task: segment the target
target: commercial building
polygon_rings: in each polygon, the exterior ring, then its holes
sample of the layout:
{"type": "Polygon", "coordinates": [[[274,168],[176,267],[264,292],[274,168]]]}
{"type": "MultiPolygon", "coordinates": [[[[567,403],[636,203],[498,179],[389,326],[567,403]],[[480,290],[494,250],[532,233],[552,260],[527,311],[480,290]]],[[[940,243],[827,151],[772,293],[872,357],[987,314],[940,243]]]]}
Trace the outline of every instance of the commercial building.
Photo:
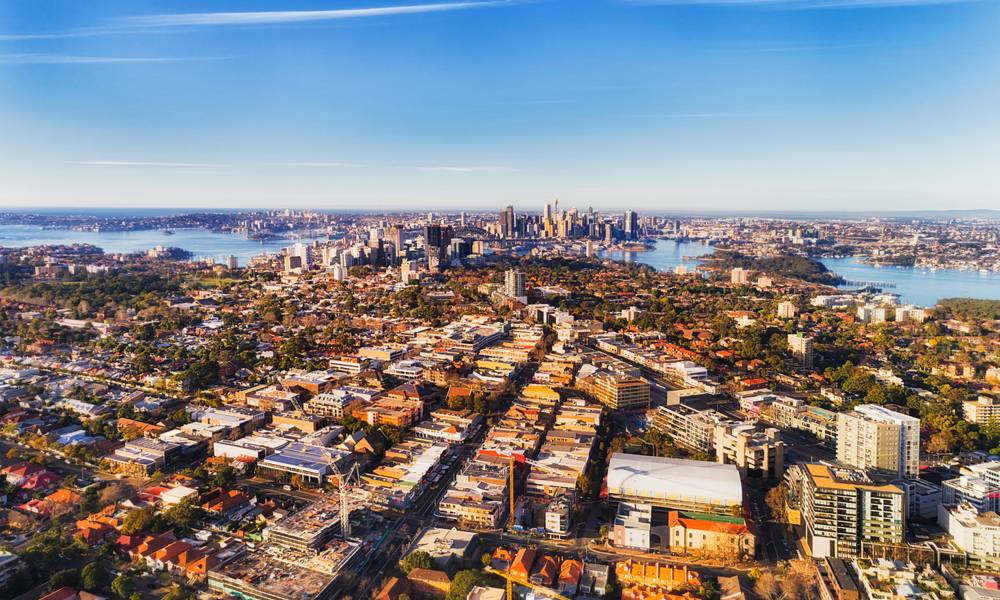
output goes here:
{"type": "Polygon", "coordinates": [[[837,457],[842,463],[863,469],[881,470],[901,477],[916,477],[919,473],[920,420],[876,405],[858,405],[854,410],[837,415],[837,457]]]}
{"type": "Polygon", "coordinates": [[[247,458],[255,460],[261,459],[283,448],[289,444],[289,440],[282,437],[263,435],[252,435],[235,440],[218,440],[213,445],[213,456],[232,458],[247,458]]]}
{"type": "Polygon", "coordinates": [[[340,371],[326,370],[320,371],[298,372],[290,372],[279,381],[284,388],[292,390],[301,390],[311,395],[316,395],[328,391],[333,388],[344,375],[340,371]]]}
{"type": "Polygon", "coordinates": [[[1000,573],[1000,517],[996,512],[980,513],[973,507],[964,504],[957,506],[940,506],[939,511],[939,523],[948,533],[959,548],[968,553],[969,561],[975,568],[1000,573]]]}
{"type": "Polygon", "coordinates": [[[147,438],[137,438],[128,442],[103,459],[107,461],[113,471],[134,476],[144,477],[169,465],[181,455],[181,445],[147,438]]]}
{"type": "Polygon", "coordinates": [[[600,403],[612,410],[630,410],[648,408],[650,404],[650,384],[636,369],[624,372],[599,369],[584,373],[582,368],[577,378],[577,388],[591,395],[600,403]]]}
{"type": "Polygon", "coordinates": [[[611,457],[607,477],[608,494],[611,500],[647,504],[677,510],[703,512],[713,514],[742,515],[743,492],[738,469],[733,465],[725,465],[709,462],[614,453],[611,457]]]}
{"type": "Polygon", "coordinates": [[[303,411],[308,414],[326,417],[339,420],[350,415],[355,411],[378,395],[377,391],[369,390],[362,388],[357,392],[356,388],[344,387],[339,387],[317,395],[302,405],[303,411]]]}
{"type": "Polygon", "coordinates": [[[441,441],[452,444],[462,443],[481,428],[483,420],[481,415],[467,411],[453,411],[445,409],[440,409],[431,413],[431,419],[423,421],[413,427],[413,435],[421,438],[441,441]]]}
{"type": "Polygon", "coordinates": [[[610,532],[609,541],[614,547],[636,549],[644,551],[662,547],[669,534],[662,525],[654,531],[653,518],[653,508],[651,504],[636,503],[621,501],[618,505],[617,512],[613,526],[610,532]]]}
{"type": "Polygon", "coordinates": [[[979,477],[960,476],[960,477],[942,482],[942,504],[949,506],[964,504],[980,513],[1000,511],[1000,495],[998,490],[979,477]]]}
{"type": "Polygon", "coordinates": [[[291,481],[294,476],[304,485],[312,487],[321,487],[329,480],[345,470],[353,459],[351,452],[296,442],[287,445],[259,462],[256,471],[257,476],[283,481],[291,481]]]}
{"type": "Polygon", "coordinates": [[[806,539],[814,558],[832,557],[851,558],[865,555],[868,544],[902,544],[904,539],[906,501],[904,491],[894,485],[874,483],[863,470],[831,467],[823,464],[810,463],[803,465],[802,492],[801,490],[802,518],[806,528],[806,539]]]}
{"type": "Polygon", "coordinates": [[[459,565],[471,564],[478,557],[476,552],[479,546],[478,537],[475,533],[461,531],[457,529],[429,528],[419,535],[410,548],[410,552],[419,551],[427,552],[430,556],[434,567],[440,569],[446,568],[449,562],[455,560],[459,565]]]}
{"type": "Polygon", "coordinates": [[[739,560],[753,557],[755,552],[755,537],[742,517],[665,509],[646,504],[623,502],[619,503],[618,510],[610,536],[610,543],[617,547],[635,549],[648,552],[657,550],[690,556],[711,557],[739,560]]]}
{"type": "Polygon", "coordinates": [[[935,521],[938,513],[938,507],[942,502],[942,486],[917,478],[899,478],[890,482],[904,491],[907,501],[907,507],[906,516],[907,520],[916,519],[927,521],[935,521]]]}
{"type": "Polygon", "coordinates": [[[364,487],[371,495],[373,506],[398,510],[408,510],[438,473],[439,463],[446,457],[450,450],[450,446],[444,443],[410,437],[387,449],[382,463],[371,472],[362,476],[364,487]]]}

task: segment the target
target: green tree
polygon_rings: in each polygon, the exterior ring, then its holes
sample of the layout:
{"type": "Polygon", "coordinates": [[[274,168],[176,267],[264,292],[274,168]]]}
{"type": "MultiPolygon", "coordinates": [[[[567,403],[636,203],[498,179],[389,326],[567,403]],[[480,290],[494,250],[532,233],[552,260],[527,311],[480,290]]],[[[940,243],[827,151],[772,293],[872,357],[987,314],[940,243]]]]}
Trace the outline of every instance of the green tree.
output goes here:
{"type": "Polygon", "coordinates": [[[191,499],[187,498],[175,506],[166,511],[164,516],[169,523],[177,528],[187,529],[191,528],[197,524],[204,516],[204,510],[191,499]]]}
{"type": "Polygon", "coordinates": [[[237,473],[235,469],[229,465],[225,465],[216,472],[212,480],[213,484],[220,487],[231,487],[236,483],[237,473]]]}
{"type": "Polygon", "coordinates": [[[89,591],[97,591],[103,589],[109,582],[110,576],[104,565],[99,560],[88,564],[83,567],[80,578],[82,588],[89,591]]]}
{"type": "Polygon", "coordinates": [[[163,600],[191,600],[192,597],[190,593],[186,588],[179,584],[174,584],[167,593],[163,596],[163,600]]]}
{"type": "Polygon", "coordinates": [[[428,569],[432,567],[432,560],[430,554],[424,551],[415,551],[404,557],[400,563],[400,568],[404,574],[408,575],[414,568],[421,568],[428,569]]]}
{"type": "Polygon", "coordinates": [[[462,570],[457,573],[452,581],[446,600],[465,600],[468,596],[473,587],[480,584],[484,580],[484,575],[481,571],[473,570],[462,570]]]}
{"type": "Polygon", "coordinates": [[[70,568],[57,571],[52,574],[49,579],[49,590],[52,591],[67,586],[76,587],[80,580],[80,573],[78,569],[70,568]]]}
{"type": "Polygon", "coordinates": [[[133,510],[126,515],[120,530],[123,535],[133,535],[151,529],[155,522],[155,514],[152,506],[147,508],[137,509],[133,510]]]}
{"type": "Polygon", "coordinates": [[[111,584],[111,590],[115,595],[124,600],[130,596],[134,590],[135,583],[132,577],[126,573],[122,573],[113,580],[111,584]]]}

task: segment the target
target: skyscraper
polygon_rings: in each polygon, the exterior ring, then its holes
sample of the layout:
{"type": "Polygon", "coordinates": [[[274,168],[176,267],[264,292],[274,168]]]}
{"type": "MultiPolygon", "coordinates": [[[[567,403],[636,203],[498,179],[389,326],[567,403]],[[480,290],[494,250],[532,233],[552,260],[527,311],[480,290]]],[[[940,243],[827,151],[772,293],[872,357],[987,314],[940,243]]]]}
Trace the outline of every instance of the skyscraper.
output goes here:
{"type": "Polygon", "coordinates": [[[506,238],[515,237],[516,232],[516,228],[514,210],[512,206],[507,206],[501,214],[501,237],[506,238]]]}
{"type": "Polygon", "coordinates": [[[638,225],[638,216],[636,212],[631,210],[626,210],[624,217],[624,226],[626,239],[633,240],[638,239],[639,228],[638,225]]]}
{"type": "Polygon", "coordinates": [[[452,236],[452,228],[449,226],[443,226],[439,224],[435,224],[426,226],[424,232],[428,267],[434,269],[440,269],[446,262],[446,251],[449,246],[452,236]]]}
{"type": "Polygon", "coordinates": [[[403,250],[403,226],[398,224],[392,227],[389,231],[389,239],[392,243],[394,247],[394,253],[398,256],[403,250]]]}

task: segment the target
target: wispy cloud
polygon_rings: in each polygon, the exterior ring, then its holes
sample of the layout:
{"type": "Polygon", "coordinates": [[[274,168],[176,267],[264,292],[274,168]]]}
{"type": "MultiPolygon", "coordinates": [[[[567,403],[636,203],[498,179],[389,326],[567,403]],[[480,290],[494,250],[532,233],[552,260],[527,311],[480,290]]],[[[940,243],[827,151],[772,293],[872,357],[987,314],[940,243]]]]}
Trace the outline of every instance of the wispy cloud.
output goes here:
{"type": "Polygon", "coordinates": [[[803,10],[885,8],[899,8],[936,5],[959,4],[979,2],[984,0],[618,0],[624,4],[654,6],[718,6],[741,7],[781,10],[803,10]]]}
{"type": "Polygon", "coordinates": [[[731,51],[742,53],[805,53],[864,49],[874,47],[869,44],[840,44],[818,45],[791,45],[774,44],[770,45],[744,46],[731,49],[731,51]]]}
{"type": "Polygon", "coordinates": [[[122,22],[127,25],[142,27],[213,26],[230,26],[291,23],[350,19],[457,11],[495,7],[514,4],[519,0],[484,0],[476,1],[420,4],[349,9],[276,11],[183,13],[145,15],[125,18],[122,22]]]}
{"type": "Polygon", "coordinates": [[[289,162],[273,163],[272,166],[285,167],[319,168],[357,168],[363,166],[361,165],[347,162],[329,161],[307,161],[305,162],[289,162]]]}
{"type": "Polygon", "coordinates": [[[105,35],[113,32],[110,30],[81,30],[77,31],[48,33],[5,34],[0,34],[0,41],[42,40],[51,39],[56,39],[86,37],[105,35]]]}
{"type": "Polygon", "coordinates": [[[469,1],[429,3],[349,9],[273,11],[240,11],[154,14],[123,17],[110,26],[60,32],[0,33],[0,41],[36,40],[144,33],[155,31],[169,31],[180,27],[259,25],[341,20],[417,14],[450,12],[516,5],[540,0],[475,0],[469,1]]]}
{"type": "Polygon", "coordinates": [[[13,54],[0,54],[0,64],[22,64],[26,65],[49,64],[64,64],[68,65],[89,64],[110,64],[190,62],[225,60],[231,57],[128,57],[90,56],[55,54],[39,53],[15,53],[13,54]]]}
{"type": "Polygon", "coordinates": [[[510,171],[514,169],[506,166],[492,165],[433,165],[431,166],[419,166],[415,167],[418,171],[431,172],[456,173],[464,173],[490,171],[510,171]]]}
{"type": "Polygon", "coordinates": [[[185,169],[222,169],[233,168],[233,165],[228,164],[208,163],[180,162],[148,161],[101,160],[85,160],[83,161],[71,161],[72,164],[91,166],[114,167],[139,167],[185,169]]]}
{"type": "Polygon", "coordinates": [[[625,118],[646,119],[717,119],[748,118],[766,116],[770,113],[754,112],[682,112],[680,113],[643,113],[619,115],[619,117],[625,118]]]}

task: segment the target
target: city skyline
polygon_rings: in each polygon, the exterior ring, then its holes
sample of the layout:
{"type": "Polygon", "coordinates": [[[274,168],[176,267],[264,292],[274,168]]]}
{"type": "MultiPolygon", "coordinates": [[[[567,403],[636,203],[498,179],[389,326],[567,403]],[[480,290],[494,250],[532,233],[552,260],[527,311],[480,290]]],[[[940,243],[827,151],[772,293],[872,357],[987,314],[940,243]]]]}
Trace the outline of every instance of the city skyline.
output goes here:
{"type": "Polygon", "coordinates": [[[997,2],[874,1],[675,2],[563,1],[383,2],[108,3],[80,8],[61,2],[17,3],[0,8],[0,106],[5,134],[0,144],[1,207],[118,206],[196,208],[453,209],[534,208],[557,197],[568,207],[611,210],[624,205],[642,212],[780,211],[982,209],[996,206],[996,106],[1000,89],[992,80],[1000,47],[988,24],[998,11],[997,2]]]}

